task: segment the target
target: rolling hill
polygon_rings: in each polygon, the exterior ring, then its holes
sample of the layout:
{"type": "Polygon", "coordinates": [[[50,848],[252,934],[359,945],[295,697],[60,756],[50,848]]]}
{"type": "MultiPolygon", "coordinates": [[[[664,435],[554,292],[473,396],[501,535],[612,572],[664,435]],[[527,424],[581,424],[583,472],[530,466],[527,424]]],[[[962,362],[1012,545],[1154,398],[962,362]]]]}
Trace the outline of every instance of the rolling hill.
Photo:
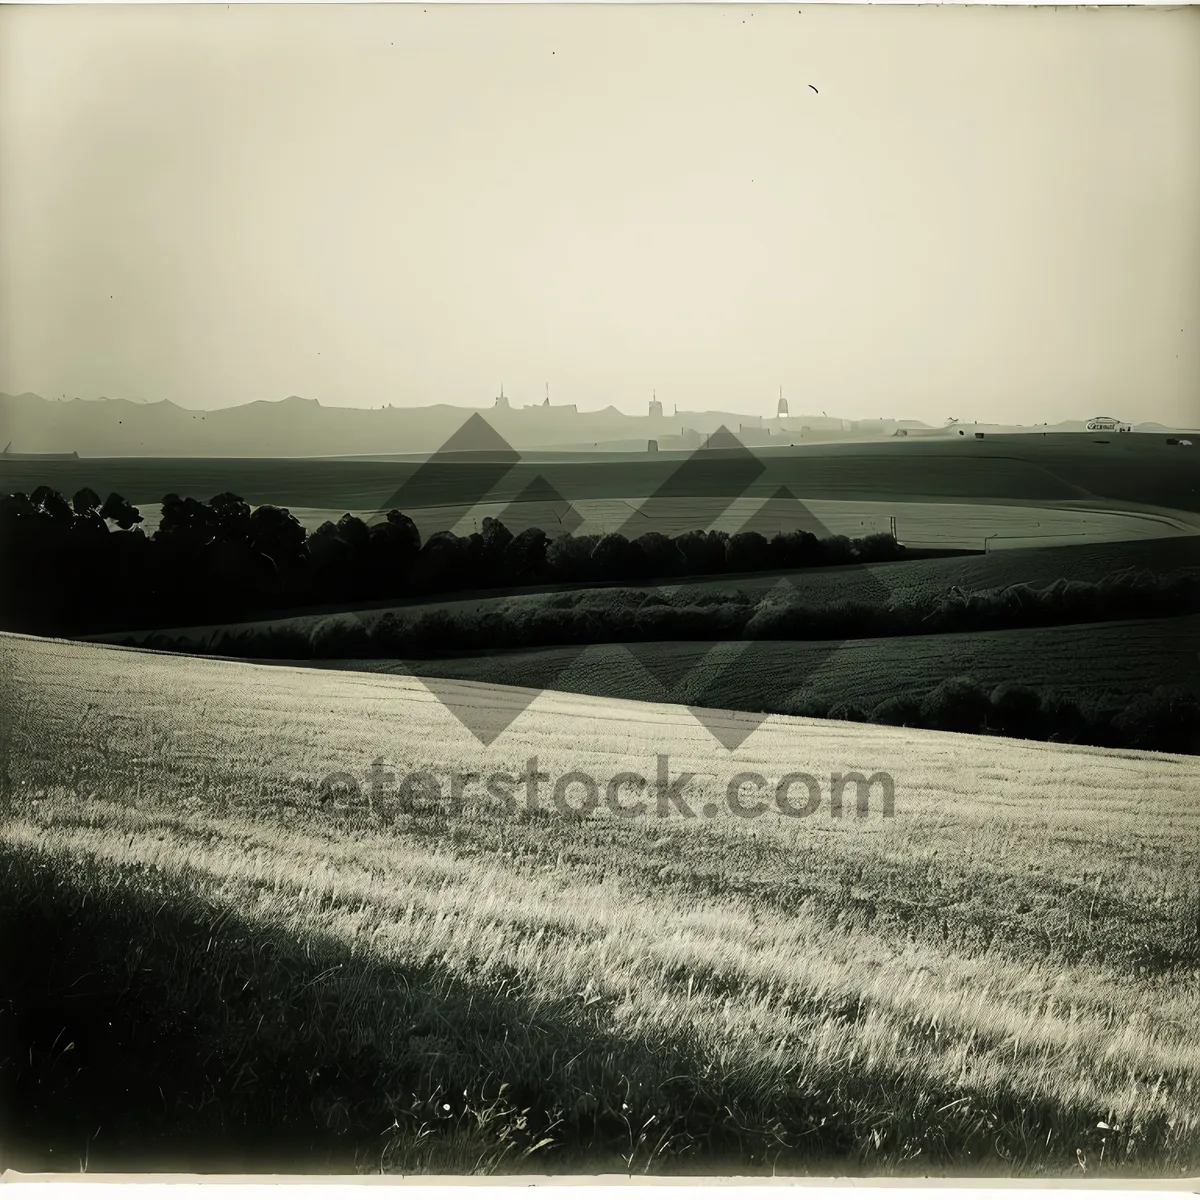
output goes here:
{"type": "MultiPolygon", "coordinates": [[[[162,1167],[390,1171],[593,1170],[1032,1175],[1181,1174],[1200,1163],[1200,1018],[1195,1003],[1198,760],[775,717],[729,755],[677,707],[545,693],[489,748],[477,743],[421,684],[410,679],[231,663],[2,635],[0,665],[6,684],[0,934],[8,974],[0,1031],[13,1052],[6,1159],[21,1169],[162,1167]],[[891,814],[877,787],[867,815],[831,807],[833,772],[886,772],[895,787],[891,814]],[[812,774],[818,802],[805,817],[751,805],[796,771],[812,774]],[[624,816],[637,786],[609,805],[605,788],[663,776],[682,797],[624,816]],[[537,803],[489,785],[533,760],[544,785],[537,803]],[[600,804],[589,812],[584,778],[599,780],[600,804]],[[168,1073],[176,1085],[168,1106],[153,1083],[168,1073]],[[392,773],[387,792],[372,791],[371,771],[392,773]]],[[[462,683],[462,702],[504,706],[506,689],[462,683]]]]}

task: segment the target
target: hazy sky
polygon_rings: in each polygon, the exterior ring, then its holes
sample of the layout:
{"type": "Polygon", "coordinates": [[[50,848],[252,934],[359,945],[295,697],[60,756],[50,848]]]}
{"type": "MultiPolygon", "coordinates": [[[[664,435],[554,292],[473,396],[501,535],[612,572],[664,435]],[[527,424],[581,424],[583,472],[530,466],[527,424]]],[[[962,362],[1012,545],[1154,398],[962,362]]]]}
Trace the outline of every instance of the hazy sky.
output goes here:
{"type": "Polygon", "coordinates": [[[781,383],[794,412],[1045,422],[1098,413],[1194,425],[1200,402],[1200,11],[819,7],[63,6],[0,9],[0,391],[161,399],[208,408],[297,393],[331,404],[489,404],[502,382],[513,401],[552,400],[643,411],[653,388],[667,405],[768,412],[781,383]]]}

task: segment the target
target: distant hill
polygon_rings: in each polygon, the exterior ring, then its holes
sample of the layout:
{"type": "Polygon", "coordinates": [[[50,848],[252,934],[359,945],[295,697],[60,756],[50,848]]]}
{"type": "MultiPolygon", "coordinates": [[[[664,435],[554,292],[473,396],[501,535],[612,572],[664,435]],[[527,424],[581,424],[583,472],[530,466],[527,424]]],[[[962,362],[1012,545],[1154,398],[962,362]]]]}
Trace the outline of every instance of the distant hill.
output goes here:
{"type": "MultiPolygon", "coordinates": [[[[522,451],[619,445],[644,452],[650,439],[683,445],[725,426],[736,433],[745,424],[749,442],[753,430],[798,438],[851,430],[855,422],[823,417],[800,416],[770,421],[731,412],[680,412],[659,416],[626,414],[611,406],[595,412],[578,412],[573,404],[475,410],[444,404],[418,408],[387,407],[370,409],[323,406],[316,398],[292,396],[277,401],[261,400],[214,411],[190,410],[167,400],[148,403],[119,398],[48,400],[31,393],[0,395],[0,447],[11,441],[13,454],[76,452],[83,457],[304,457],[430,453],[444,444],[476,410],[507,443],[522,451]]],[[[897,421],[871,423],[891,433],[897,421]]],[[[916,429],[920,422],[906,421],[905,425],[916,429]]]]}
{"type": "MultiPolygon", "coordinates": [[[[119,398],[48,400],[31,393],[0,395],[0,448],[11,441],[13,454],[77,453],[83,457],[310,457],[423,454],[435,451],[461,428],[472,412],[480,412],[492,429],[518,451],[612,448],[643,452],[652,439],[663,449],[688,449],[723,425],[751,446],[891,437],[901,428],[913,436],[953,436],[952,432],[907,419],[850,420],[819,414],[776,418],[717,411],[677,411],[659,416],[626,414],[611,406],[595,412],[578,412],[573,405],[494,407],[478,410],[445,404],[417,408],[387,407],[371,409],[323,406],[316,398],[292,396],[209,411],[189,410],[169,400],[148,403],[119,398]]],[[[1002,432],[1007,427],[987,425],[963,428],[1002,432]]],[[[1052,427],[1059,430],[1084,426],[1081,420],[1052,427]]]]}

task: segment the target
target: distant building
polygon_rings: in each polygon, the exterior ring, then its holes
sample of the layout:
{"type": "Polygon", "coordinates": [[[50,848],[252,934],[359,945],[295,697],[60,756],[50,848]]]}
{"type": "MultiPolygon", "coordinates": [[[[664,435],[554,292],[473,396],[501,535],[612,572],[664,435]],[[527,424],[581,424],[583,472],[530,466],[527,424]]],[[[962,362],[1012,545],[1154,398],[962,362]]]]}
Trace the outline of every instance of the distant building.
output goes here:
{"type": "Polygon", "coordinates": [[[738,437],[745,446],[766,445],[771,442],[772,434],[770,427],[759,424],[747,425],[743,423],[739,424],[738,437]]]}
{"type": "Polygon", "coordinates": [[[647,446],[647,453],[657,453],[659,449],[658,441],[655,439],[649,439],[647,446]]]}
{"type": "Polygon", "coordinates": [[[498,408],[507,409],[511,407],[509,400],[506,396],[502,385],[500,390],[500,394],[496,399],[495,397],[494,407],[498,408]]]}
{"type": "Polygon", "coordinates": [[[1120,423],[1118,419],[1110,417],[1094,417],[1087,422],[1086,427],[1086,431],[1090,432],[1109,431],[1116,431],[1120,423]]]}
{"type": "Polygon", "coordinates": [[[658,439],[662,448],[675,450],[686,449],[696,449],[700,448],[702,440],[700,433],[693,429],[684,427],[678,435],[658,439]]]}
{"type": "Polygon", "coordinates": [[[656,393],[649,403],[649,416],[654,419],[662,418],[663,414],[663,408],[661,402],[657,402],[656,393]]]}
{"type": "Polygon", "coordinates": [[[780,388],[780,393],[778,401],[777,414],[778,417],[785,417],[789,415],[788,403],[782,393],[782,388],[780,388]]]}

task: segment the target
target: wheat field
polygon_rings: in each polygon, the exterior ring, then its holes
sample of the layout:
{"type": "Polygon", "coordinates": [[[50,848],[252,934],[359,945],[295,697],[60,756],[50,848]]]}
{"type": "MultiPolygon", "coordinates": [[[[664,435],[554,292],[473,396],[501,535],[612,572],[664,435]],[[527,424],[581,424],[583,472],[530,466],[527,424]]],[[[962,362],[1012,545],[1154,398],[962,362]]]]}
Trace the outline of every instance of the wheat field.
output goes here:
{"type": "Polygon", "coordinates": [[[414,678],[250,665],[5,635],[1,638],[4,927],[21,928],[14,961],[36,961],[16,988],[31,1068],[16,1081],[59,1125],[27,1122],[11,1140],[34,1162],[127,1164],[133,1151],[165,1163],[237,1161],[237,1130],[269,1128],[325,1162],[370,1171],[564,1170],[1048,1174],[1185,1173],[1200,1164],[1200,759],[773,717],[729,753],[683,708],[489,686],[446,681],[439,698],[414,678]],[[663,755],[685,786],[690,818],[673,805],[632,818],[601,804],[589,813],[555,808],[552,782],[578,771],[604,783],[627,771],[654,782],[663,755]],[[785,774],[807,771],[825,790],[810,816],[732,813],[726,784],[741,771],[762,775],[766,797],[785,774]],[[320,793],[333,771],[365,783],[373,762],[397,776],[427,771],[442,794],[404,810],[345,789],[320,793]],[[832,811],[827,780],[850,770],[894,779],[894,809],[832,811]],[[480,782],[496,772],[520,775],[533,755],[545,776],[538,809],[493,796],[480,782]],[[444,702],[518,716],[487,746],[470,736],[444,702]],[[175,1080],[176,1094],[151,1093],[147,1078],[175,1080]],[[113,1099],[112,1079],[126,1080],[127,1108],[113,1099]],[[459,774],[461,805],[449,803],[451,771],[459,774]]]}

